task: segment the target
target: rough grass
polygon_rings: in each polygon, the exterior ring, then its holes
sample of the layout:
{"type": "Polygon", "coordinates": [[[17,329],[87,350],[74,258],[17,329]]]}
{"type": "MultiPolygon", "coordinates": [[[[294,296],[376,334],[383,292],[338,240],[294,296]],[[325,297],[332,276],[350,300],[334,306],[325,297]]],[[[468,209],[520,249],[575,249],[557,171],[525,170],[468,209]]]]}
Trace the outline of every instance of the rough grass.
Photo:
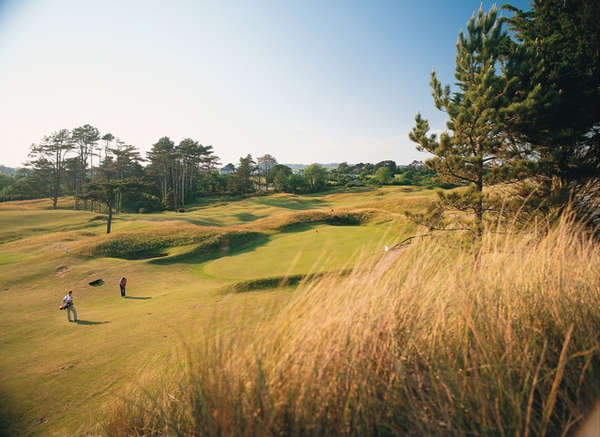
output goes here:
{"type": "Polygon", "coordinates": [[[252,330],[238,330],[234,335],[209,337],[202,347],[186,349],[183,374],[180,365],[150,395],[138,392],[117,406],[102,430],[108,435],[262,435],[565,435],[577,427],[600,393],[600,353],[598,337],[600,330],[600,248],[597,242],[567,219],[549,229],[524,235],[487,234],[479,247],[456,249],[443,239],[425,240],[400,251],[388,252],[385,257],[357,264],[349,275],[331,274],[297,287],[290,303],[252,330]]]}

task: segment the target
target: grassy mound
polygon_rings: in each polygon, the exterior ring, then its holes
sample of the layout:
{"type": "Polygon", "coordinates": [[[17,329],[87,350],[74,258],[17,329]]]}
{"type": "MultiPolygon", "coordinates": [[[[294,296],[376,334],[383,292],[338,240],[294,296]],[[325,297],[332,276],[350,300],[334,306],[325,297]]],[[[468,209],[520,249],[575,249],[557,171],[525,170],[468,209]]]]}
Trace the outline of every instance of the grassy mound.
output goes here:
{"type": "Polygon", "coordinates": [[[478,248],[454,249],[444,240],[426,240],[401,251],[390,252],[381,259],[357,265],[349,276],[327,275],[298,287],[290,303],[255,330],[241,330],[227,339],[207,340],[205,346],[188,353],[186,376],[174,375],[151,398],[143,394],[119,406],[104,427],[107,435],[390,435],[560,435],[575,429],[600,393],[600,350],[597,338],[600,331],[600,246],[580,229],[565,220],[543,235],[487,235],[478,248]]]}
{"type": "Polygon", "coordinates": [[[219,231],[179,253],[163,258],[159,258],[151,262],[158,264],[168,264],[191,261],[196,263],[227,254],[237,253],[244,249],[249,249],[268,240],[267,236],[263,233],[257,232],[234,230],[236,231],[219,231]]]}
{"type": "Polygon", "coordinates": [[[377,211],[370,209],[356,209],[352,210],[339,210],[335,211],[313,210],[302,211],[288,214],[280,217],[260,223],[271,229],[281,231],[290,231],[307,224],[323,224],[352,226],[366,224],[373,218],[377,211]]]}
{"type": "Polygon", "coordinates": [[[149,258],[166,255],[165,250],[171,247],[189,245],[196,243],[200,243],[215,236],[216,231],[203,231],[205,232],[190,233],[156,234],[147,232],[114,234],[105,240],[98,243],[89,249],[92,256],[96,256],[129,259],[138,259],[149,258]]]}
{"type": "Polygon", "coordinates": [[[192,249],[177,257],[210,252],[223,247],[229,247],[241,244],[254,238],[261,234],[249,231],[209,229],[192,226],[163,226],[158,228],[154,228],[140,232],[124,232],[112,234],[95,240],[92,244],[80,249],[78,253],[91,256],[119,258],[131,260],[168,256],[167,249],[182,246],[190,246],[192,249]]]}

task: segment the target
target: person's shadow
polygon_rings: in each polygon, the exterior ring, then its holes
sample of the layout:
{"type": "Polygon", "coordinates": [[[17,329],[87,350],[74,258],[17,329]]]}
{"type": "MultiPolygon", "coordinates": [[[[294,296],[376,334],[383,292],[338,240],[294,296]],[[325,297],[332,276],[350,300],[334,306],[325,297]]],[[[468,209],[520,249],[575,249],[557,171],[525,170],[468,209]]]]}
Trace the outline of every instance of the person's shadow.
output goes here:
{"type": "Polygon", "coordinates": [[[81,320],[81,319],[76,322],[76,323],[80,325],[95,325],[106,324],[110,323],[109,321],[105,321],[99,322],[100,321],[95,321],[81,320]]]}
{"type": "Polygon", "coordinates": [[[151,298],[153,297],[145,297],[129,296],[125,296],[126,299],[143,300],[153,299],[151,298]]]}

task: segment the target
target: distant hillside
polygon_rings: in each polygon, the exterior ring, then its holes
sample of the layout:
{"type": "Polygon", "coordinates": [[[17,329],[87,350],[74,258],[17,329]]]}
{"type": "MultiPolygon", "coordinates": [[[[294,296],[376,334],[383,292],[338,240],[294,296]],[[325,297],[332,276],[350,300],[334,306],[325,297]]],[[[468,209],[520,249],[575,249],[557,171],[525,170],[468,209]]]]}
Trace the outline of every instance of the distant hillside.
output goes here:
{"type": "Polygon", "coordinates": [[[14,176],[15,173],[17,169],[15,168],[8,167],[1,165],[0,166],[0,174],[4,174],[12,176],[14,176]]]}
{"type": "MultiPolygon", "coordinates": [[[[289,164],[285,163],[287,164],[281,164],[289,167],[292,169],[303,169],[309,165],[311,164],[289,164]]],[[[340,165],[337,163],[329,163],[325,164],[318,164],[326,168],[333,169],[337,168],[340,165]]]]}

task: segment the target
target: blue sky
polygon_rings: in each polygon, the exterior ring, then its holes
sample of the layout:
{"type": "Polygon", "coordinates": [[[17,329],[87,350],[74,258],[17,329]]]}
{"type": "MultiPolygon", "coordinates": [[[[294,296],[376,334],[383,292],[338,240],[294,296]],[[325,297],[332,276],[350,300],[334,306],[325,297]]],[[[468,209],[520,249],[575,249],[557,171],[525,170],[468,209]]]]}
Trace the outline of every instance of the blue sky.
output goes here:
{"type": "MultiPolygon", "coordinates": [[[[407,138],[417,111],[429,118],[435,131],[444,129],[444,115],[434,109],[428,84],[431,68],[435,68],[444,82],[452,82],[457,33],[482,2],[465,0],[447,1],[226,1],[162,1],[0,0],[0,164],[16,166],[26,161],[29,145],[52,131],[88,123],[146,151],[163,135],[178,141],[188,136],[206,145],[212,144],[223,163],[236,162],[241,155],[273,154],[279,162],[296,163],[327,162],[377,162],[388,158],[404,164],[424,157],[407,138]]],[[[528,1],[519,0],[510,3],[528,9],[528,1]]],[[[494,2],[483,1],[484,8],[489,8],[494,2]]]]}

